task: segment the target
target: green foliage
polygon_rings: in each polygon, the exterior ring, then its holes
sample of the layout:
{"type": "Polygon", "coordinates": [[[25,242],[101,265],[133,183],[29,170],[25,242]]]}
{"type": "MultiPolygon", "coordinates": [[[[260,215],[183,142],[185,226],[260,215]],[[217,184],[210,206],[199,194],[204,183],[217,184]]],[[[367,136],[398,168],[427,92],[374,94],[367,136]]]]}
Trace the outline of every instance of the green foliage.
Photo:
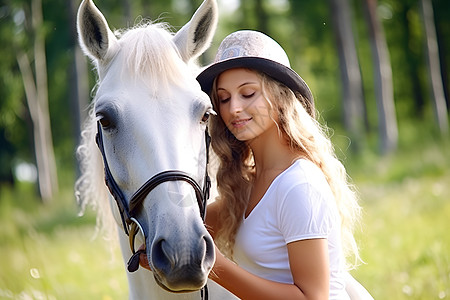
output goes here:
{"type": "MultiPolygon", "coordinates": [[[[315,96],[318,109],[330,127],[337,128],[342,136],[342,106],[338,61],[333,33],[329,3],[325,1],[253,0],[237,2],[237,9],[225,12],[228,3],[220,4],[222,11],[216,36],[211,48],[202,58],[202,63],[210,63],[221,39],[232,31],[247,28],[265,31],[282,44],[290,57],[292,66],[309,84],[315,96]]],[[[15,55],[20,48],[32,53],[33,34],[30,30],[29,12],[31,8],[29,0],[14,1],[8,0],[0,6],[0,39],[2,46],[0,50],[0,125],[3,138],[1,151],[2,161],[0,174],[8,174],[15,159],[33,162],[31,127],[25,101],[22,82],[15,55]]],[[[399,126],[404,126],[417,118],[433,125],[433,114],[430,106],[428,81],[425,69],[423,29],[418,0],[379,0],[379,12],[382,19],[391,57],[396,107],[399,126]]],[[[65,167],[72,167],[75,162],[73,153],[77,139],[77,125],[70,99],[73,93],[70,89],[73,48],[77,42],[72,35],[75,25],[68,1],[43,0],[44,26],[39,32],[46,35],[46,41],[50,107],[53,137],[57,159],[65,167]]],[[[97,6],[104,12],[112,29],[132,26],[143,19],[160,20],[170,23],[176,30],[186,23],[202,0],[168,1],[115,1],[95,1],[97,6]]],[[[367,30],[360,1],[352,0],[353,25],[363,80],[369,127],[365,135],[369,146],[377,149],[377,126],[378,120],[372,80],[372,62],[367,30]]],[[[447,16],[450,9],[449,1],[434,0],[436,25],[442,59],[442,69],[445,86],[448,90],[450,63],[450,22],[447,16]]],[[[95,85],[90,74],[91,87],[95,85]]],[[[79,2],[75,1],[74,10],[79,2]]]]}

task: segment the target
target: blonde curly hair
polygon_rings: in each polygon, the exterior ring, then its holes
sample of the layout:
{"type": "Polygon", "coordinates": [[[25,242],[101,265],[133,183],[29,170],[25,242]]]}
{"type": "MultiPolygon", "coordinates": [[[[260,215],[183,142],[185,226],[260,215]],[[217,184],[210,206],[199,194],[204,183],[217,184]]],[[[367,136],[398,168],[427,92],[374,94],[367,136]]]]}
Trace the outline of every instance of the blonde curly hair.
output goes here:
{"type": "MultiPolygon", "coordinates": [[[[277,125],[279,129],[289,142],[289,146],[298,153],[318,166],[322,171],[333,193],[340,214],[341,226],[342,244],[348,267],[354,267],[360,260],[357,244],[353,234],[354,228],[359,220],[361,211],[354,188],[349,182],[345,168],[335,155],[333,146],[327,134],[327,129],[316,120],[314,111],[309,110],[308,100],[299,93],[294,92],[283,84],[273,79],[264,73],[251,70],[257,73],[261,80],[262,92],[271,109],[277,110],[279,121],[277,125]],[[349,263],[352,257],[354,262],[349,263]]],[[[255,168],[252,151],[246,143],[236,139],[228,129],[219,115],[210,120],[209,128],[212,138],[211,145],[220,162],[216,175],[217,187],[219,195],[216,200],[220,206],[218,214],[218,223],[220,227],[215,234],[215,241],[220,250],[232,260],[236,234],[247,206],[251,187],[255,174],[255,168]]],[[[216,92],[216,82],[214,82],[211,96],[214,108],[219,113],[219,100],[216,92]]]]}

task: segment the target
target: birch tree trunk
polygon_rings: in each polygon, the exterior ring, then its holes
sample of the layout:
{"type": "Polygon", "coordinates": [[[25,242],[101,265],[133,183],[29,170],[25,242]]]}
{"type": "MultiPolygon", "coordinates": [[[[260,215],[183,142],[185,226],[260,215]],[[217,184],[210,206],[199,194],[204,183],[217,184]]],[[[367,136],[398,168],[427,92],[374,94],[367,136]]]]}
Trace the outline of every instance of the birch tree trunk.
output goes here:
{"type": "Polygon", "coordinates": [[[24,52],[17,53],[17,60],[22,75],[28,106],[33,124],[33,133],[35,153],[38,175],[39,192],[43,202],[46,203],[50,201],[58,191],[57,175],[54,151],[51,132],[48,102],[47,70],[46,66],[45,43],[44,33],[41,28],[43,27],[42,5],[41,0],[33,0],[31,5],[32,21],[32,27],[35,35],[33,48],[35,75],[33,74],[27,54],[24,52]]]}
{"type": "Polygon", "coordinates": [[[398,139],[398,130],[394,100],[392,73],[390,58],[382,25],[377,15],[377,0],[365,0],[363,5],[369,32],[369,37],[372,51],[372,55],[374,74],[374,86],[378,115],[378,122],[380,138],[380,150],[382,154],[386,154],[397,148],[398,139]]]}
{"type": "Polygon", "coordinates": [[[344,126],[349,133],[352,139],[352,146],[356,151],[362,146],[364,137],[363,132],[365,125],[365,111],[364,107],[362,79],[360,69],[351,22],[351,10],[349,0],[330,0],[331,13],[335,35],[339,58],[342,87],[343,115],[344,126]]]}
{"type": "Polygon", "coordinates": [[[448,116],[442,80],[437,41],[435,24],[434,20],[432,4],[430,0],[421,0],[420,5],[425,29],[426,49],[426,55],[428,74],[430,85],[432,103],[435,116],[440,132],[444,135],[448,133],[448,116]]]}

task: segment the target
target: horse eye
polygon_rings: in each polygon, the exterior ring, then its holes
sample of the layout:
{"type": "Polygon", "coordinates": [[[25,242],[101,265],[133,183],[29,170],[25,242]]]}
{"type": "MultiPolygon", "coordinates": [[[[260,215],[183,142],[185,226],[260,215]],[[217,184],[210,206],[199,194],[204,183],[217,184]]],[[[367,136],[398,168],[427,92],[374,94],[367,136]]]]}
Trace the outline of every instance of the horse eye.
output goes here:
{"type": "Polygon", "coordinates": [[[95,108],[96,121],[98,121],[103,129],[106,130],[115,129],[118,124],[120,113],[117,105],[113,103],[108,99],[101,99],[97,101],[95,108]]]}
{"type": "Polygon", "coordinates": [[[210,109],[206,111],[201,120],[202,123],[206,123],[209,119],[211,115],[217,115],[217,114],[214,110],[213,111],[211,107],[210,109]]]}
{"type": "Polygon", "coordinates": [[[106,128],[110,128],[112,124],[110,120],[109,119],[105,117],[101,117],[99,120],[100,123],[102,127],[106,129],[106,128]]]}
{"type": "Polygon", "coordinates": [[[207,113],[206,111],[201,120],[202,123],[206,123],[209,119],[211,114],[209,111],[207,113]]]}

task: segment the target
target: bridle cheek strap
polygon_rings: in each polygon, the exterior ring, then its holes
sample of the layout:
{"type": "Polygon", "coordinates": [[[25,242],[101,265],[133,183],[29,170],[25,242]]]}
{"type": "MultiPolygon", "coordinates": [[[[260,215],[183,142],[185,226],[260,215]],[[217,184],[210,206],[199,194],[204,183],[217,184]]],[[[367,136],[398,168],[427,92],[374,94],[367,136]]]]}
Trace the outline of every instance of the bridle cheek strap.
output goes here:
{"type": "Polygon", "coordinates": [[[118,185],[114,179],[111,172],[108,164],[104,147],[102,131],[100,122],[97,120],[97,127],[96,142],[102,156],[104,167],[105,179],[105,183],[109,190],[111,194],[114,198],[119,209],[123,227],[126,234],[129,235],[127,223],[131,218],[129,214],[127,204],[124,196],[118,185]]]}

